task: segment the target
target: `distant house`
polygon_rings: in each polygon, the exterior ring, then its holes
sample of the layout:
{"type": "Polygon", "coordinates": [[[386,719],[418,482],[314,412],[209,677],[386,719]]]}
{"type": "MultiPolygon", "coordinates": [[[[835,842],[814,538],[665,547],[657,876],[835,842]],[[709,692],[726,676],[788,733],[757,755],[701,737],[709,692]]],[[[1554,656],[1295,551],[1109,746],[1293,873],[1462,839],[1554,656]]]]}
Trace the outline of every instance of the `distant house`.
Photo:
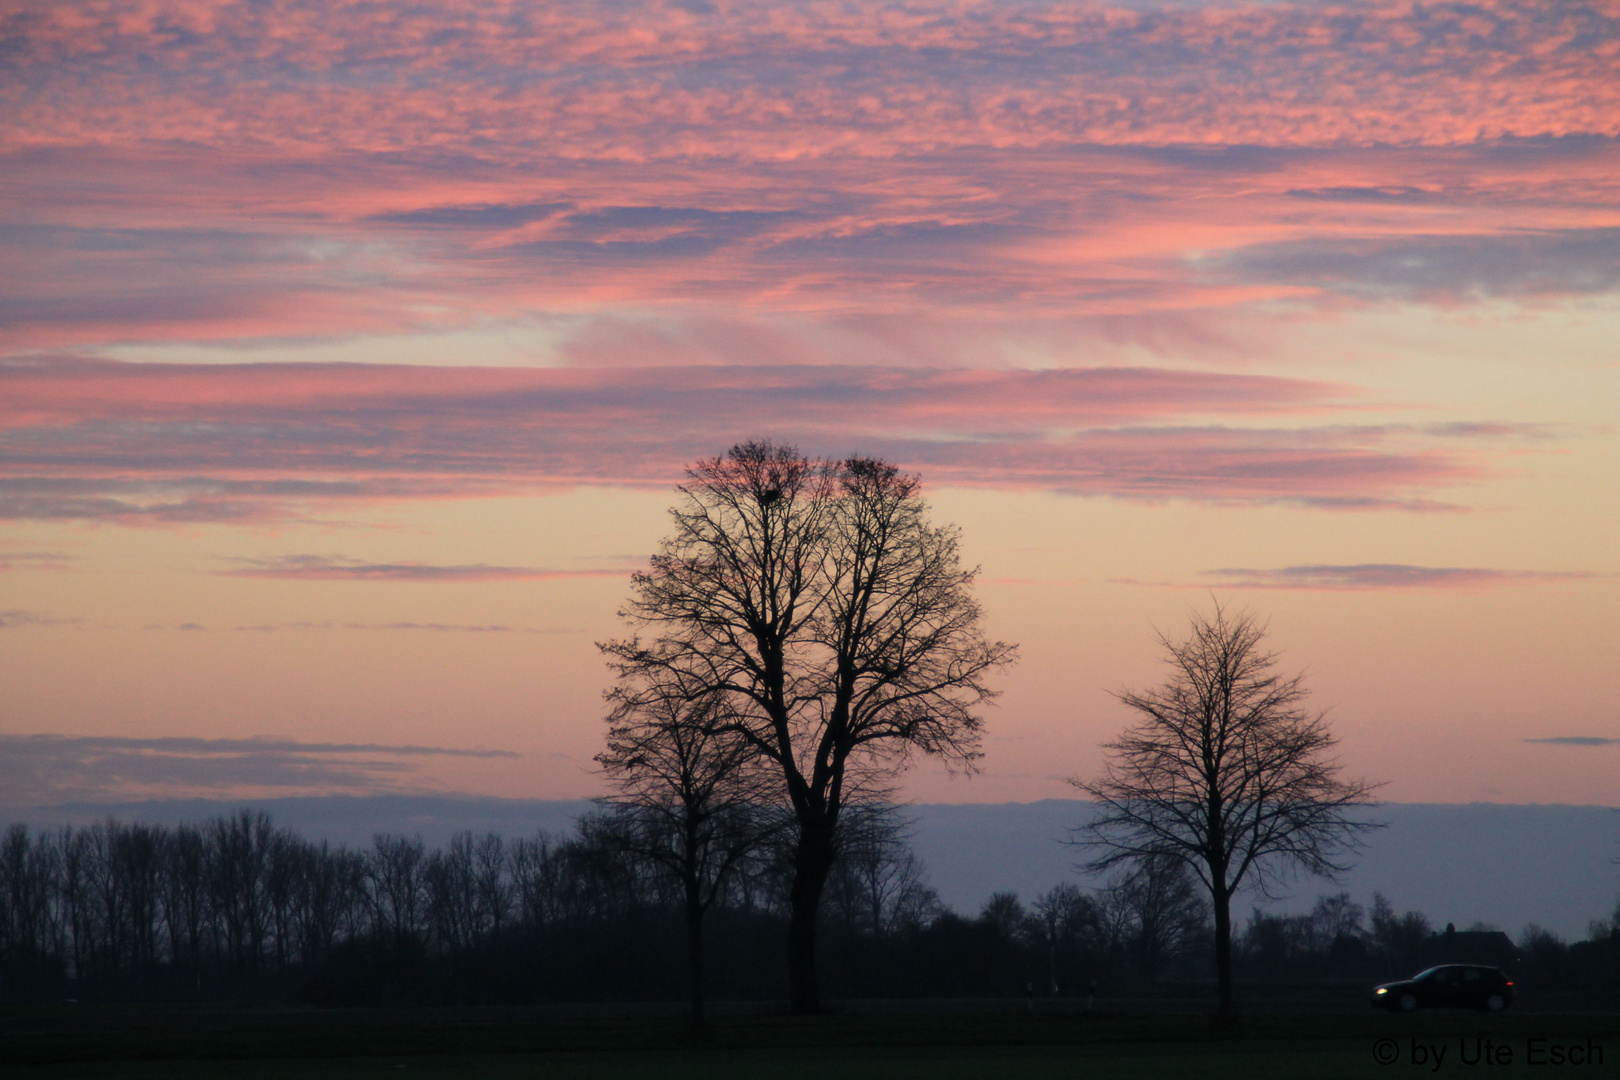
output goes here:
{"type": "Polygon", "coordinates": [[[1499,930],[1456,930],[1453,924],[1448,923],[1444,931],[1432,934],[1427,949],[1431,963],[1469,963],[1505,967],[1515,964],[1522,957],[1507,933],[1499,930]]]}

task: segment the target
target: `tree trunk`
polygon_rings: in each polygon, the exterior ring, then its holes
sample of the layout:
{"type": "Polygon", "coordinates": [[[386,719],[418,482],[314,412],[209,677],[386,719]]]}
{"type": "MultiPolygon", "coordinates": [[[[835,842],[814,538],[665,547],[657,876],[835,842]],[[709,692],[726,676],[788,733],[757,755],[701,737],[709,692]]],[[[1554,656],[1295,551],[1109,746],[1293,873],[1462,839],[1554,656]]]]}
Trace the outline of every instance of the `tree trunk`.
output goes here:
{"type": "Polygon", "coordinates": [[[705,1022],[705,1001],[703,923],[704,912],[699,898],[696,894],[697,887],[695,883],[688,883],[686,913],[687,940],[689,960],[689,979],[691,1015],[690,1019],[693,1030],[702,1030],[705,1022]]]}
{"type": "Polygon", "coordinates": [[[832,861],[832,828],[818,824],[810,827],[802,826],[795,854],[795,872],[790,895],[789,982],[791,1011],[801,1015],[818,1013],[821,1009],[816,968],[817,936],[819,905],[832,861]]]}
{"type": "Polygon", "coordinates": [[[1219,1000],[1217,1018],[1221,1020],[1229,1020],[1235,1017],[1231,943],[1230,893],[1221,887],[1212,890],[1215,927],[1215,953],[1219,1000]]]}

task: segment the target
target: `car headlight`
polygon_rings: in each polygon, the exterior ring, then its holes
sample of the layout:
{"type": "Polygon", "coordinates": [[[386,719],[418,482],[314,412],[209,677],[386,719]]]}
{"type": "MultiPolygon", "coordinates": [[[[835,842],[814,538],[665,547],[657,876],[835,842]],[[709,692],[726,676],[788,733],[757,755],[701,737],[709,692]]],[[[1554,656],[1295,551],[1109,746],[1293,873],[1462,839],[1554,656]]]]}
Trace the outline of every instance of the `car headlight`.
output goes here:
{"type": "Polygon", "coordinates": [[[1384,995],[1388,993],[1387,988],[1380,987],[1375,990],[1375,994],[1380,995],[1384,995]]]}

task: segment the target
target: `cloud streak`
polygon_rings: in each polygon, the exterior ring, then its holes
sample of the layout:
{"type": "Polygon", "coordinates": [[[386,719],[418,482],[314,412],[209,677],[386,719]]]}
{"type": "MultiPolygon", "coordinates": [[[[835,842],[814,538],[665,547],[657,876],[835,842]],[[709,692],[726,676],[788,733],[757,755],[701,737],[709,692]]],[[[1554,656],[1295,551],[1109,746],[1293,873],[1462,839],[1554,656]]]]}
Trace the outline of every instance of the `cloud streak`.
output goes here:
{"type": "Polygon", "coordinates": [[[24,609],[0,610],[0,629],[29,628],[72,625],[82,625],[86,621],[77,617],[61,617],[42,612],[24,609]]]}
{"type": "Polygon", "coordinates": [[[1306,283],[1323,290],[1366,299],[1417,300],[1585,295],[1613,292],[1620,283],[1620,227],[1554,231],[1524,231],[1492,235],[1413,236],[1388,239],[1305,240],[1233,250],[1213,261],[1216,272],[1254,281],[1306,283]]]}
{"type": "Polygon", "coordinates": [[[104,736],[0,735],[0,789],[6,802],[16,805],[77,799],[223,794],[246,797],[241,793],[288,794],[422,790],[415,777],[422,761],[435,758],[510,759],[520,756],[509,751],[375,743],[315,743],[281,739],[136,738],[104,736]]]}
{"type": "Polygon", "coordinates": [[[1592,747],[1620,745],[1620,739],[1586,736],[1565,736],[1561,737],[1531,738],[1523,740],[1531,744],[1544,744],[1585,747],[1592,747]]]}
{"type": "Polygon", "coordinates": [[[33,570],[48,569],[62,569],[77,561],[75,557],[65,553],[54,551],[24,550],[12,550],[0,549],[0,573],[18,569],[33,570]]]}
{"type": "Polygon", "coordinates": [[[273,558],[233,559],[240,566],[218,572],[230,576],[295,580],[340,581],[474,582],[481,581],[540,580],[588,577],[624,577],[631,570],[601,568],[567,569],[497,566],[485,564],[442,565],[411,562],[379,563],[345,558],[341,556],[288,555],[273,558]]]}
{"type": "Polygon", "coordinates": [[[1511,585],[1583,582],[1607,576],[1583,571],[1539,571],[1470,567],[1441,567],[1398,564],[1366,564],[1332,565],[1322,564],[1294,566],[1270,569],[1234,568],[1207,570],[1201,573],[1231,587],[1255,589],[1293,589],[1334,591],[1436,589],[1480,590],[1511,585]]]}
{"type": "MultiPolygon", "coordinates": [[[[317,508],[378,501],[506,495],[580,484],[669,484],[685,463],[757,434],[797,442],[813,454],[877,454],[923,471],[933,483],[1052,490],[1130,498],[1293,503],[1351,508],[1438,505],[1435,493],[1491,475],[1493,450],[1548,436],[1544,429],[1510,424],[1418,426],[1323,423],[1366,407],[1362,393],[1342,385],[1280,377],[1142,368],[991,370],[809,366],[580,369],[487,369],[305,364],[181,365],[121,363],[70,358],[0,363],[0,517],[158,524],[273,520],[317,508]]],[[[461,579],[613,573],[514,567],[368,564],[302,557],[237,568],[240,574],[283,577],[461,579]]]]}
{"type": "Polygon", "coordinates": [[[520,627],[499,624],[455,624],[451,623],[398,621],[384,623],[328,622],[293,622],[274,624],[241,625],[230,628],[237,632],[271,633],[283,630],[300,631],[333,630],[384,631],[420,631],[438,633],[500,634],[510,633],[552,635],[586,633],[581,629],[520,627]]]}

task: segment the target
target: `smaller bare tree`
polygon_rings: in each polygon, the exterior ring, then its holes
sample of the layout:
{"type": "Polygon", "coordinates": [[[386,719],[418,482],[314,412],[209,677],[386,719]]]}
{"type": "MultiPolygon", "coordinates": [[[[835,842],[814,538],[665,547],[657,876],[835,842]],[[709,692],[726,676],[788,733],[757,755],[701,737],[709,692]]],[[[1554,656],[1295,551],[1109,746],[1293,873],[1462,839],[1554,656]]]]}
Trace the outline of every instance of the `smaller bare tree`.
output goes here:
{"type": "Polygon", "coordinates": [[[840,825],[837,860],[829,880],[829,892],[847,927],[879,938],[903,925],[925,922],[932,909],[939,907],[937,895],[928,885],[923,864],[910,847],[908,833],[913,822],[901,815],[895,803],[887,800],[846,805],[840,825]]]}
{"type": "Polygon", "coordinates": [[[1136,860],[1124,871],[1109,881],[1098,894],[1102,919],[1115,945],[1128,961],[1135,978],[1150,984],[1157,982],[1169,958],[1186,954],[1197,940],[1207,934],[1210,909],[1197,882],[1182,860],[1155,854],[1136,860]]]}
{"type": "Polygon", "coordinates": [[[1365,832],[1377,827],[1354,812],[1371,805],[1375,784],[1343,779],[1331,752],[1336,743],[1324,716],[1302,708],[1307,694],[1301,676],[1283,677],[1276,672],[1277,653],[1264,650],[1265,628],[1252,613],[1229,614],[1217,603],[1212,618],[1195,613],[1188,638],[1176,643],[1160,635],[1173,676],[1152,691],[1120,693],[1119,699],[1140,716],[1116,741],[1104,745],[1112,753],[1100,779],[1070,781],[1098,804],[1099,816],[1079,830],[1079,842],[1100,852],[1087,866],[1095,872],[1150,860],[1172,860],[1189,867],[1209,893],[1214,911],[1216,968],[1221,1018],[1233,1015],[1231,899],[1246,884],[1268,895],[1280,876],[1298,872],[1331,877],[1347,868],[1342,857],[1358,848],[1365,832]]]}
{"type": "Polygon", "coordinates": [[[694,696],[668,679],[620,682],[608,695],[612,702],[606,750],[596,758],[618,791],[605,802],[609,812],[581,823],[592,841],[643,860],[679,884],[684,902],[692,1025],[700,1028],[704,1021],[704,919],[742,865],[788,822],[768,805],[760,759],[749,744],[735,733],[718,694],[694,696]]]}

